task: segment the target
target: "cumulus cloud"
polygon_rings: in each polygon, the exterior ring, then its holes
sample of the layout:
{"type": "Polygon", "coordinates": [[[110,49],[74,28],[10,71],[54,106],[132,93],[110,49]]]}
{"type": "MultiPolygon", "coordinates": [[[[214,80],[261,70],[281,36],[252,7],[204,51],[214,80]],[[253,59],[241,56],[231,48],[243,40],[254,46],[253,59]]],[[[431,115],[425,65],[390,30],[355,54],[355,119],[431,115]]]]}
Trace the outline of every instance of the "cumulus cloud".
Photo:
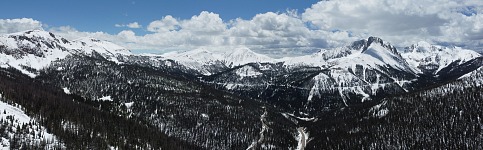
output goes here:
{"type": "Polygon", "coordinates": [[[226,29],[226,25],[223,21],[219,16],[220,15],[210,12],[204,11],[199,14],[200,15],[194,16],[191,19],[182,21],[180,26],[183,30],[187,30],[195,33],[208,34],[219,34],[225,31],[226,29]]]}
{"type": "Polygon", "coordinates": [[[231,22],[231,27],[228,31],[229,39],[227,44],[234,45],[244,45],[257,50],[265,52],[265,53],[279,55],[285,53],[296,53],[300,54],[315,51],[323,47],[327,47],[330,45],[325,38],[330,33],[310,30],[298,16],[289,13],[285,13],[277,14],[279,13],[267,12],[269,13],[259,14],[255,16],[250,20],[236,19],[231,22]]]}
{"type": "Polygon", "coordinates": [[[20,19],[0,19],[0,34],[4,34],[18,32],[25,31],[25,30],[44,29],[42,28],[42,24],[40,21],[34,20],[31,18],[22,18],[20,19]]]}
{"type": "Polygon", "coordinates": [[[226,30],[227,26],[219,16],[220,15],[210,12],[204,11],[197,15],[193,16],[191,19],[181,20],[176,19],[169,15],[166,16],[161,19],[152,22],[148,25],[147,30],[153,32],[168,32],[172,31],[189,32],[195,34],[220,34],[226,30]]]}
{"type": "Polygon", "coordinates": [[[442,0],[403,0],[399,1],[385,0],[339,0],[335,1],[321,1],[313,5],[302,14],[302,20],[309,22],[322,30],[341,30],[350,31],[361,36],[368,35],[379,36],[390,41],[404,45],[410,44],[420,40],[429,40],[429,42],[441,43],[442,41],[451,42],[462,42],[470,40],[481,40],[481,29],[478,28],[482,26],[481,17],[481,9],[483,5],[483,1],[464,1],[442,0]]]}
{"type": "Polygon", "coordinates": [[[152,22],[148,25],[147,30],[153,32],[167,32],[179,29],[179,24],[178,20],[174,18],[170,15],[168,15],[164,17],[160,20],[157,20],[152,22]]]}
{"type": "Polygon", "coordinates": [[[141,28],[142,26],[137,22],[131,22],[133,23],[123,24],[115,24],[115,27],[126,27],[134,29],[141,28]]]}

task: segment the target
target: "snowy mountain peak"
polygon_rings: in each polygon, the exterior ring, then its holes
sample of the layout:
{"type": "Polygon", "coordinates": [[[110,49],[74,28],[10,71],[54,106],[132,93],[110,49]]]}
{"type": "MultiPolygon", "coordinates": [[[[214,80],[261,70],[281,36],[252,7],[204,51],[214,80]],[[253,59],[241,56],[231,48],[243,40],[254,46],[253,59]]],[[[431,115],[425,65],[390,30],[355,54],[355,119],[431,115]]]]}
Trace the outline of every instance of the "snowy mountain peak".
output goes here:
{"type": "Polygon", "coordinates": [[[336,48],[335,51],[329,50],[323,54],[331,57],[325,57],[330,65],[336,68],[351,68],[351,70],[356,70],[356,66],[361,66],[364,68],[373,68],[382,72],[388,68],[396,69],[397,70],[406,72],[412,75],[415,69],[410,66],[397,50],[395,47],[379,38],[375,37],[368,37],[370,38],[354,42],[350,45],[345,47],[340,48],[336,48]]]}
{"type": "Polygon", "coordinates": [[[55,38],[55,34],[54,36],[52,33],[42,30],[30,30],[26,31],[19,32],[7,34],[5,35],[11,37],[19,36],[34,37],[51,38],[55,38]]]}
{"type": "MultiPolygon", "coordinates": [[[[353,42],[347,47],[354,50],[362,50],[362,51],[366,50],[369,45],[374,44],[385,45],[383,40],[377,37],[370,37],[367,39],[365,39],[353,42]]],[[[385,44],[387,45],[391,45],[389,44],[385,44]]]]}
{"type": "Polygon", "coordinates": [[[30,30],[28,31],[20,32],[8,34],[0,36],[2,40],[0,44],[5,46],[11,49],[20,49],[18,48],[24,49],[28,47],[31,49],[37,46],[37,50],[43,49],[47,49],[60,48],[62,47],[62,42],[68,41],[66,39],[59,37],[56,36],[52,33],[46,31],[40,30],[30,30]]]}
{"type": "Polygon", "coordinates": [[[413,66],[417,69],[419,73],[437,74],[441,70],[445,68],[454,63],[461,64],[481,56],[480,54],[474,51],[470,50],[463,49],[459,47],[445,47],[437,45],[433,45],[429,43],[425,42],[419,42],[417,43],[405,48],[405,52],[401,55],[413,66]]]}
{"type": "Polygon", "coordinates": [[[235,66],[249,63],[254,62],[273,62],[273,59],[270,57],[260,54],[254,52],[248,48],[244,47],[240,48],[237,48],[235,49],[231,52],[225,54],[224,57],[225,60],[235,66]]]}
{"type": "Polygon", "coordinates": [[[366,45],[368,46],[364,47],[363,52],[367,50],[371,45],[375,44],[379,45],[383,47],[387,50],[388,50],[395,55],[400,55],[396,48],[389,43],[384,41],[380,38],[376,37],[370,37],[367,39],[367,43],[366,45]]]}
{"type": "Polygon", "coordinates": [[[65,39],[56,36],[52,33],[40,30],[31,30],[33,31],[28,31],[9,34],[0,36],[0,64],[2,68],[8,67],[12,67],[16,68],[26,74],[31,76],[35,76],[35,74],[28,70],[37,70],[47,66],[53,61],[61,59],[70,54],[70,51],[66,48],[64,43],[65,39]]]}
{"type": "Polygon", "coordinates": [[[442,51],[442,48],[440,46],[436,46],[424,41],[421,41],[417,43],[405,48],[404,52],[406,53],[411,52],[418,53],[425,52],[438,51],[442,51]]]}
{"type": "Polygon", "coordinates": [[[107,59],[118,63],[117,57],[122,57],[122,55],[131,55],[130,51],[122,47],[110,42],[98,40],[90,38],[83,38],[76,41],[69,41],[50,32],[39,30],[31,30],[29,31],[19,32],[0,36],[0,67],[4,68],[9,67],[13,67],[32,77],[36,76],[37,71],[47,66],[52,62],[64,58],[69,55],[74,54],[84,54],[89,55],[94,54],[91,52],[97,52],[107,59]]]}
{"type": "Polygon", "coordinates": [[[368,42],[368,46],[369,45],[373,43],[384,44],[384,42],[381,38],[377,37],[371,37],[373,36],[369,37],[367,40],[368,42]]]}

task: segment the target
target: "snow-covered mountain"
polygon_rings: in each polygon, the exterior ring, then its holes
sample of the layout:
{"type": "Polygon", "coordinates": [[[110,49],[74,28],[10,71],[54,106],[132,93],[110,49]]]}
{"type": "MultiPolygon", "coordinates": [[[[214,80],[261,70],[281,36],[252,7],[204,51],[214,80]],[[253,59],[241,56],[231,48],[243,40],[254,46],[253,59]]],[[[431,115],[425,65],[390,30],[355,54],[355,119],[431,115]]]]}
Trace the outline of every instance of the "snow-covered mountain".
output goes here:
{"type": "Polygon", "coordinates": [[[88,38],[70,41],[45,31],[35,30],[0,36],[0,63],[2,67],[13,67],[33,77],[43,68],[70,55],[98,56],[118,64],[126,63],[167,70],[171,69],[177,75],[190,74],[194,76],[203,75],[203,83],[214,84],[226,90],[230,90],[240,93],[248,91],[256,98],[270,99],[270,94],[264,96],[264,92],[280,92],[280,88],[295,88],[300,95],[293,99],[303,99],[305,104],[322,99],[324,94],[333,93],[342,100],[344,105],[348,105],[353,102],[360,102],[372,99],[378,95],[404,92],[413,90],[425,84],[415,85],[425,80],[445,80],[457,78],[477,68],[479,63],[472,61],[482,56],[475,52],[455,47],[451,48],[432,45],[424,42],[420,42],[405,49],[402,53],[389,43],[377,37],[371,37],[351,43],[346,46],[320,51],[314,54],[304,56],[275,59],[255,52],[245,47],[222,51],[214,51],[204,48],[200,48],[189,51],[168,53],[163,55],[134,55],[127,49],[109,42],[88,38]],[[421,80],[420,75],[427,78],[421,80]],[[440,79],[440,75],[446,79],[440,79]],[[266,86],[273,86],[271,89],[266,86]]]}
{"type": "Polygon", "coordinates": [[[209,75],[217,73],[222,70],[212,68],[221,68],[223,69],[230,68],[249,63],[266,62],[272,62],[275,60],[265,55],[256,53],[249,49],[245,47],[240,47],[242,48],[237,48],[231,51],[229,50],[225,52],[211,51],[204,48],[200,48],[189,51],[168,53],[163,55],[162,56],[168,59],[171,59],[193,69],[198,70],[201,74],[205,75],[209,75]]]}
{"type": "MultiPolygon", "coordinates": [[[[284,65],[276,65],[277,63],[260,64],[256,62],[238,67],[231,68],[225,71],[204,78],[205,82],[236,93],[240,93],[244,96],[248,95],[252,98],[280,102],[282,106],[288,103],[293,107],[302,108],[307,112],[311,110],[318,111],[324,106],[331,107],[335,105],[350,105],[372,100],[383,95],[398,94],[413,91],[425,86],[449,80],[453,80],[469,71],[476,69],[481,64],[474,60],[481,56],[471,51],[456,48],[449,50],[451,54],[441,53],[448,55],[452,54],[459,57],[447,57],[442,68],[446,68],[444,78],[434,74],[426,74],[420,70],[418,64],[413,63],[414,59],[406,57],[412,55],[417,55],[415,51],[402,53],[389,43],[377,37],[369,37],[369,38],[351,43],[346,46],[327,50],[322,50],[314,54],[296,57],[278,59],[273,61],[284,65]],[[458,64],[449,65],[453,62],[458,64]],[[333,99],[338,99],[336,103],[333,99]]],[[[420,56],[430,57],[432,53],[425,53],[420,56]]]]}
{"type": "Polygon", "coordinates": [[[407,47],[402,55],[414,68],[418,73],[423,73],[436,74],[443,69],[454,63],[457,63],[454,65],[459,65],[481,56],[480,54],[474,51],[460,48],[461,47],[445,47],[436,45],[432,45],[426,42],[422,41],[411,46],[407,47]]]}
{"type": "Polygon", "coordinates": [[[4,35],[0,35],[0,67],[13,67],[32,77],[36,76],[36,71],[48,66],[51,62],[62,59],[71,54],[86,55],[90,56],[96,53],[101,55],[112,61],[119,62],[116,57],[123,55],[131,55],[130,51],[125,48],[121,47],[110,42],[98,40],[90,38],[84,38],[73,41],[70,41],[66,39],[49,32],[41,30],[31,30],[33,31],[28,31],[9,34],[4,35]]]}
{"type": "Polygon", "coordinates": [[[256,53],[248,48],[244,47],[240,48],[237,48],[230,52],[226,53],[222,56],[224,56],[223,58],[228,64],[228,66],[237,66],[249,63],[255,63],[272,62],[274,61],[272,58],[261,54],[256,53]]]}

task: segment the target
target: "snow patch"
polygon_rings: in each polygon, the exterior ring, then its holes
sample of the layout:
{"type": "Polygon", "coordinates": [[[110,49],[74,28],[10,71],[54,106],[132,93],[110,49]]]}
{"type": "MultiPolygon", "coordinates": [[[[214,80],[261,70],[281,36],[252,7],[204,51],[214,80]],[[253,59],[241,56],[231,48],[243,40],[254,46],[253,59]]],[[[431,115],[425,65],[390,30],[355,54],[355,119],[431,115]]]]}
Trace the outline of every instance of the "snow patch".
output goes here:
{"type": "Polygon", "coordinates": [[[64,93],[69,94],[71,94],[71,92],[67,87],[63,87],[65,88],[62,88],[64,92],[64,93]]]}
{"type": "Polygon", "coordinates": [[[200,115],[204,118],[209,118],[209,115],[204,113],[203,113],[200,115]]]}
{"type": "Polygon", "coordinates": [[[244,77],[250,77],[262,75],[263,74],[251,66],[246,65],[241,68],[237,69],[235,73],[239,76],[243,78],[244,77]]]}
{"type": "Polygon", "coordinates": [[[112,96],[105,96],[98,99],[101,101],[112,101],[114,100],[110,97],[112,96]]]}
{"type": "Polygon", "coordinates": [[[3,120],[7,120],[7,116],[14,116],[15,120],[13,121],[16,122],[19,124],[28,124],[31,119],[31,118],[24,113],[20,108],[13,106],[4,102],[1,102],[0,100],[0,110],[4,110],[0,112],[1,115],[0,115],[3,120]],[[6,112],[6,114],[3,113],[6,112]]]}
{"type": "Polygon", "coordinates": [[[318,118],[314,117],[309,118],[303,117],[298,117],[293,114],[289,113],[282,113],[283,116],[288,119],[293,118],[294,118],[305,121],[314,122],[318,121],[318,118]]]}
{"type": "Polygon", "coordinates": [[[382,106],[386,105],[387,101],[385,101],[381,103],[372,107],[369,111],[369,114],[374,117],[381,118],[386,116],[389,112],[390,111],[386,108],[383,108],[381,109],[382,106]]]}
{"type": "Polygon", "coordinates": [[[127,108],[128,109],[129,109],[133,106],[134,102],[130,102],[128,103],[124,103],[124,104],[127,108]]]}
{"type": "Polygon", "coordinates": [[[296,150],[304,150],[307,143],[308,143],[309,135],[309,134],[305,127],[300,127],[298,128],[297,129],[297,130],[299,133],[297,137],[296,138],[298,142],[298,144],[296,150]]]}

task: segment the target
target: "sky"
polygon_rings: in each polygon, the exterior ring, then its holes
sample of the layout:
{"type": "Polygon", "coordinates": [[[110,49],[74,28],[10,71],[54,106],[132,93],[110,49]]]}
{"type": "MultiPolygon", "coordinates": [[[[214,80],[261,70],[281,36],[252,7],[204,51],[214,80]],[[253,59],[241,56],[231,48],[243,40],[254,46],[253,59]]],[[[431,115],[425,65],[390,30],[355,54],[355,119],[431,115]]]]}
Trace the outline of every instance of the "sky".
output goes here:
{"type": "Polygon", "coordinates": [[[174,1],[162,0],[104,0],[100,1],[88,0],[79,1],[49,0],[44,1],[32,0],[23,0],[19,1],[0,1],[0,34],[5,34],[35,29],[42,29],[72,40],[83,37],[90,37],[110,41],[136,52],[162,53],[174,51],[185,51],[200,48],[204,48],[216,51],[227,51],[240,47],[246,47],[263,54],[276,57],[303,55],[313,53],[320,50],[343,46],[357,40],[364,39],[370,36],[376,36],[398,47],[404,47],[422,41],[445,46],[457,46],[483,52],[483,1],[479,0],[326,0],[246,0],[240,1],[218,0],[178,0],[174,1]]]}

